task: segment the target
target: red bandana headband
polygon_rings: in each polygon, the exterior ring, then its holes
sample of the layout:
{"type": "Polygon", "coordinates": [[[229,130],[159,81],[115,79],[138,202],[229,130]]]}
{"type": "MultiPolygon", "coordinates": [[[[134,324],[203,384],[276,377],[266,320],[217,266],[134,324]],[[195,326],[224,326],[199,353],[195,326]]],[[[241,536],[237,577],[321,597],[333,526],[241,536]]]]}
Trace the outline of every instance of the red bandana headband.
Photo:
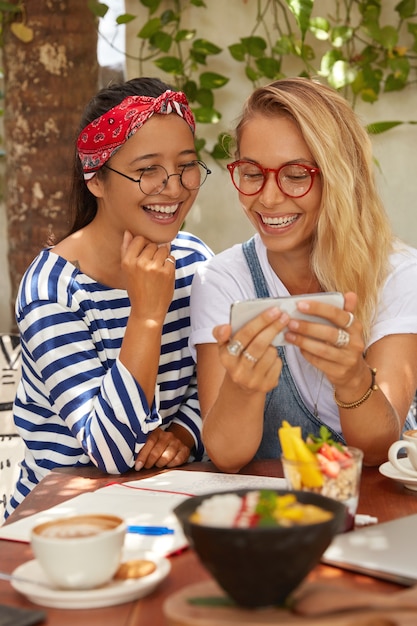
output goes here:
{"type": "Polygon", "coordinates": [[[185,120],[194,134],[195,122],[184,93],[168,90],[156,98],[147,96],[129,96],[120,103],[93,121],[82,130],[77,141],[78,154],[81,161],[85,180],[91,179],[104,164],[154,113],[161,114],[175,113],[185,120]]]}

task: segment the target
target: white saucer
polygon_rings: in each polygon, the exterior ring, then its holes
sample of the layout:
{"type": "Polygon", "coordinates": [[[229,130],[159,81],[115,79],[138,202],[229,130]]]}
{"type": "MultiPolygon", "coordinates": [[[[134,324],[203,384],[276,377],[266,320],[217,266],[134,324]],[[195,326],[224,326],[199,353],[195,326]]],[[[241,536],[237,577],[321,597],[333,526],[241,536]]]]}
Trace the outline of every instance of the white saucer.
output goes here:
{"type": "MultiPolygon", "coordinates": [[[[380,473],[385,476],[403,484],[407,488],[414,491],[417,491],[417,471],[415,478],[404,473],[402,473],[392,465],[390,461],[386,461],[388,462],[383,463],[379,468],[380,473]]],[[[400,464],[409,469],[413,469],[410,462],[409,462],[408,458],[399,458],[398,460],[400,464]]]]}
{"type": "MultiPolygon", "coordinates": [[[[154,572],[141,578],[122,580],[113,580],[109,583],[99,588],[88,590],[65,590],[54,587],[43,586],[19,581],[10,582],[14,588],[34,603],[46,607],[68,609],[85,609],[105,607],[129,602],[150,594],[169,573],[172,565],[169,560],[154,553],[145,552],[137,553],[128,557],[138,559],[144,558],[154,561],[157,567],[154,572]]],[[[12,574],[48,584],[48,581],[39,564],[36,560],[31,560],[16,568],[12,574]]],[[[128,560],[125,555],[123,560],[128,560]]]]}

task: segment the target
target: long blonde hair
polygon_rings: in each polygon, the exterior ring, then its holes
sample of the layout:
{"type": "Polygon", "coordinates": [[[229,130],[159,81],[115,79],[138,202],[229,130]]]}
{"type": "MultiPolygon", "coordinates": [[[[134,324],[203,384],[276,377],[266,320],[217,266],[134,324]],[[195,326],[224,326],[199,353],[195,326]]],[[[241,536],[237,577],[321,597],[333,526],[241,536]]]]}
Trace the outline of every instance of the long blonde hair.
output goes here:
{"type": "Polygon", "coordinates": [[[254,115],[275,116],[284,115],[296,123],[321,173],[322,195],[315,240],[311,256],[311,269],[325,291],[355,292],[358,296],[356,315],[363,325],[365,338],[369,336],[370,329],[381,289],[389,269],[389,255],[393,248],[394,235],[374,181],[374,164],[369,136],[346,100],[334,90],[314,80],[303,78],[291,78],[279,80],[256,90],[246,100],[240,120],[236,128],[236,140],[238,151],[242,131],[245,125],[254,115]]]}

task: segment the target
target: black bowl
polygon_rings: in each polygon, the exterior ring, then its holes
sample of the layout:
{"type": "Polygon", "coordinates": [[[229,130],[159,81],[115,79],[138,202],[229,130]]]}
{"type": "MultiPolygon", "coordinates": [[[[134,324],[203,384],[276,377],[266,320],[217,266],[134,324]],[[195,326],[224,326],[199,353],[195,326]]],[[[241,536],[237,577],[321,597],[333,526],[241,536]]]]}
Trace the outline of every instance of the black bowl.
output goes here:
{"type": "Polygon", "coordinates": [[[190,517],[203,500],[219,494],[232,493],[241,496],[254,489],[241,489],[224,492],[217,492],[189,498],[176,507],[174,511],[192,548],[194,549],[202,563],[222,588],[238,605],[250,608],[275,605],[281,605],[303,580],[318,562],[335,535],[343,530],[346,514],[346,507],[340,502],[315,493],[303,491],[272,490],[279,495],[294,493],[299,502],[316,505],[333,513],[333,518],[324,522],[300,526],[284,527],[230,528],[206,526],[191,522],[190,517]]]}

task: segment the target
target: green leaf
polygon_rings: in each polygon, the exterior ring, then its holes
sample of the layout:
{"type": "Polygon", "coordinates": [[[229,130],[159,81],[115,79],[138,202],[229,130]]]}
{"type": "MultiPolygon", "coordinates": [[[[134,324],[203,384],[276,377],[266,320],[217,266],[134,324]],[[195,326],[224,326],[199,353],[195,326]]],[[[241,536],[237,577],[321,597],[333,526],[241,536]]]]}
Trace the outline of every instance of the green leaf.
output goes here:
{"type": "Polygon", "coordinates": [[[304,40],[307,31],[309,27],[311,15],[314,3],[314,0],[286,0],[286,4],[294,16],[301,32],[302,40],[304,40]]]}
{"type": "Polygon", "coordinates": [[[235,606],[235,603],[229,598],[225,596],[215,596],[213,597],[196,597],[190,598],[186,601],[191,605],[204,606],[213,606],[218,607],[227,606],[235,606]]]}
{"type": "Polygon", "coordinates": [[[315,57],[314,49],[311,46],[304,44],[301,46],[300,56],[304,61],[311,62],[315,57]]]}
{"type": "Polygon", "coordinates": [[[369,37],[376,40],[379,35],[380,28],[379,24],[379,20],[381,8],[380,6],[371,5],[367,3],[363,12],[362,28],[369,37]]]}
{"type": "Polygon", "coordinates": [[[215,161],[225,160],[230,158],[230,155],[226,152],[224,151],[223,147],[218,144],[215,144],[213,148],[209,153],[215,161]]]}
{"type": "Polygon", "coordinates": [[[404,78],[398,77],[392,74],[391,74],[386,77],[384,88],[384,92],[400,91],[400,90],[404,89],[406,85],[406,81],[404,78]]]}
{"type": "Polygon", "coordinates": [[[388,66],[397,80],[401,80],[405,83],[408,78],[410,70],[410,63],[408,58],[404,57],[395,57],[388,60],[388,66]]]}
{"type": "Polygon", "coordinates": [[[395,10],[398,12],[401,19],[405,20],[405,19],[413,17],[416,11],[416,0],[403,0],[395,6],[395,10]]]}
{"type": "Polygon", "coordinates": [[[191,0],[190,3],[192,5],[199,7],[206,7],[204,0],[191,0]]]}
{"type": "Polygon", "coordinates": [[[376,41],[380,43],[386,49],[392,50],[396,46],[398,42],[398,33],[396,29],[392,26],[384,26],[380,31],[378,37],[375,37],[376,41]]]}
{"type": "Polygon", "coordinates": [[[197,153],[198,154],[203,150],[206,144],[206,140],[202,138],[198,138],[196,137],[194,142],[197,153]]]}
{"type": "Polygon", "coordinates": [[[195,99],[202,107],[209,108],[213,108],[214,102],[214,96],[212,91],[208,89],[198,89],[195,99]]]}
{"type": "Polygon", "coordinates": [[[360,0],[360,4],[358,8],[359,8],[360,12],[363,16],[364,20],[369,19],[374,19],[377,23],[381,14],[382,9],[381,4],[381,0],[360,0]]]}
{"type": "Polygon", "coordinates": [[[233,44],[227,47],[231,55],[236,61],[240,62],[244,61],[246,50],[245,46],[241,43],[237,44],[233,44]]]}
{"type": "Polygon", "coordinates": [[[194,61],[197,64],[203,65],[207,65],[207,60],[206,55],[195,51],[191,49],[189,53],[190,55],[190,59],[194,61]]]}
{"type": "Polygon", "coordinates": [[[145,23],[139,32],[137,36],[143,39],[148,39],[159,30],[160,30],[161,24],[160,18],[153,18],[145,23]]]}
{"type": "Polygon", "coordinates": [[[352,82],[351,87],[353,94],[357,95],[361,93],[363,89],[367,88],[366,87],[366,83],[363,70],[359,70],[357,73],[355,80],[352,82]]]}
{"type": "Polygon", "coordinates": [[[149,10],[151,14],[155,12],[159,7],[161,0],[140,0],[141,4],[149,9],[149,10]]]}
{"type": "Polygon", "coordinates": [[[281,56],[283,55],[292,54],[294,47],[293,38],[284,34],[280,39],[277,40],[273,48],[273,52],[281,56]]]}
{"type": "Polygon", "coordinates": [[[324,18],[320,17],[315,17],[310,20],[309,30],[315,37],[317,39],[321,41],[326,41],[329,37],[330,28],[330,24],[328,20],[324,18]]]}
{"type": "Polygon", "coordinates": [[[196,30],[182,29],[177,32],[174,38],[176,42],[192,40],[196,33],[196,30]]]}
{"type": "Polygon", "coordinates": [[[307,439],[312,442],[307,444],[309,449],[314,452],[318,451],[323,444],[326,443],[333,446],[342,451],[343,449],[343,445],[333,439],[330,432],[326,426],[322,425],[319,430],[319,437],[309,433],[307,439]]]}
{"type": "Polygon", "coordinates": [[[172,37],[168,34],[163,31],[159,31],[152,35],[149,40],[153,47],[157,48],[163,52],[168,52],[171,46],[172,42],[172,37]]]}
{"type": "Polygon", "coordinates": [[[275,59],[271,57],[264,57],[256,60],[256,65],[260,72],[266,77],[270,79],[275,79],[280,72],[280,63],[275,59]]]}
{"type": "Polygon", "coordinates": [[[330,33],[330,39],[333,45],[337,48],[341,47],[351,40],[354,32],[352,28],[345,26],[340,26],[332,29],[330,33]]]}
{"type": "Polygon", "coordinates": [[[120,25],[129,23],[135,19],[137,18],[137,16],[130,14],[126,13],[122,15],[119,15],[116,19],[116,23],[120,25]]]}
{"type": "Polygon", "coordinates": [[[369,45],[364,48],[363,49],[358,56],[358,63],[361,64],[370,64],[377,60],[379,55],[378,56],[378,51],[373,46],[369,45]]]}
{"type": "Polygon", "coordinates": [[[408,32],[412,35],[413,39],[414,39],[412,47],[412,51],[417,53],[417,24],[413,23],[408,23],[407,28],[408,32]]]}
{"type": "Polygon", "coordinates": [[[245,73],[247,77],[251,82],[255,82],[259,77],[259,75],[254,69],[249,66],[246,66],[245,71],[245,73]]]}
{"type": "Polygon", "coordinates": [[[196,83],[195,81],[187,80],[184,84],[182,89],[185,94],[190,102],[194,102],[196,99],[197,92],[198,88],[196,83]]]}
{"type": "Polygon", "coordinates": [[[361,97],[364,102],[367,102],[372,103],[377,101],[378,99],[378,95],[379,91],[380,90],[376,91],[370,88],[364,88],[360,93],[361,97]]]}
{"type": "Polygon", "coordinates": [[[215,124],[219,122],[221,118],[221,114],[213,108],[202,107],[200,108],[193,109],[193,111],[196,121],[200,123],[215,124]]]}
{"type": "Polygon", "coordinates": [[[264,52],[267,47],[266,41],[260,37],[253,36],[249,37],[245,37],[240,39],[245,48],[248,54],[256,58],[263,56],[264,52]]]}
{"type": "Polygon", "coordinates": [[[341,61],[336,61],[331,68],[328,77],[328,83],[336,89],[340,89],[352,83],[356,76],[356,70],[350,66],[350,64],[343,60],[339,60],[341,61]]]}
{"type": "Polygon", "coordinates": [[[155,60],[154,63],[157,67],[165,72],[172,74],[178,75],[182,75],[184,71],[183,64],[179,58],[171,56],[165,56],[155,60]]]}
{"type": "Polygon", "coordinates": [[[336,62],[343,59],[343,56],[341,52],[337,50],[330,50],[324,54],[321,60],[320,71],[320,75],[327,77],[330,73],[333,66],[336,62]]]}
{"type": "Polygon", "coordinates": [[[172,22],[179,22],[179,18],[178,14],[174,13],[174,11],[170,10],[165,10],[161,15],[161,23],[164,27],[172,22]]]}
{"type": "MultiPolygon", "coordinates": [[[[96,17],[101,18],[105,17],[107,13],[109,8],[107,4],[101,3],[96,0],[89,0],[87,5],[89,9],[96,17]]],[[[0,2],[0,11],[10,12],[17,13],[21,13],[22,9],[13,4],[6,2],[0,2]]]]}
{"type": "Polygon", "coordinates": [[[218,137],[217,141],[210,153],[212,157],[216,160],[220,160],[229,159],[231,156],[231,148],[234,142],[234,141],[230,134],[226,133],[220,133],[218,137]]]}
{"type": "Polygon", "coordinates": [[[207,55],[214,55],[219,54],[223,49],[205,39],[196,39],[193,43],[193,49],[198,52],[207,55]]]}
{"type": "Polygon", "coordinates": [[[216,89],[222,87],[229,82],[229,78],[219,74],[211,72],[205,72],[200,75],[200,84],[201,88],[206,89],[216,89]]]}
{"type": "Polygon", "coordinates": [[[401,121],[386,121],[384,122],[378,122],[372,123],[366,126],[366,129],[368,133],[376,135],[376,134],[380,134],[405,123],[401,121]]]}

